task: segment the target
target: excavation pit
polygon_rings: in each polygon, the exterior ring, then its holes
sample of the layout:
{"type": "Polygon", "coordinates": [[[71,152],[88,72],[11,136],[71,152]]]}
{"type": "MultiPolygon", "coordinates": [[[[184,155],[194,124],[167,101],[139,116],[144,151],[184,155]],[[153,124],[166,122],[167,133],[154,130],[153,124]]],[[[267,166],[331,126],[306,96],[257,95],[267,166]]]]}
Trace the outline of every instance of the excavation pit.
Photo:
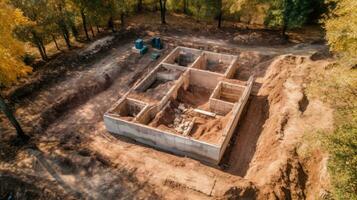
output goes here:
{"type": "Polygon", "coordinates": [[[139,99],[145,101],[157,101],[161,100],[174,85],[176,80],[178,79],[183,72],[183,70],[169,65],[161,64],[156,68],[142,81],[138,85],[134,90],[129,96],[133,98],[139,99]]]}
{"type": "Polygon", "coordinates": [[[189,67],[195,62],[202,52],[201,50],[192,49],[183,47],[179,47],[181,48],[176,48],[164,61],[164,63],[176,65],[182,67],[189,67]]]}
{"type": "Polygon", "coordinates": [[[203,52],[199,59],[196,61],[194,66],[192,67],[198,69],[205,70],[221,74],[227,74],[229,69],[236,63],[237,59],[237,57],[235,56],[222,54],[210,52],[203,52]]]}
{"type": "Polygon", "coordinates": [[[139,114],[145,108],[146,104],[139,101],[137,101],[133,99],[126,98],[122,100],[118,102],[118,103],[110,112],[111,114],[116,116],[122,119],[129,121],[133,121],[139,114]]]}
{"type": "Polygon", "coordinates": [[[217,164],[221,159],[229,142],[244,107],[249,97],[253,83],[253,76],[241,84],[228,82],[236,63],[236,56],[215,53],[182,47],[178,47],[141,81],[104,115],[104,120],[107,130],[113,133],[125,136],[160,149],[178,154],[192,157],[203,161],[217,164]],[[181,62],[175,62],[182,52],[192,54],[190,64],[185,65],[181,62]],[[224,65],[223,70],[213,67],[216,63],[224,65]],[[210,69],[217,69],[214,73],[210,69]]]}

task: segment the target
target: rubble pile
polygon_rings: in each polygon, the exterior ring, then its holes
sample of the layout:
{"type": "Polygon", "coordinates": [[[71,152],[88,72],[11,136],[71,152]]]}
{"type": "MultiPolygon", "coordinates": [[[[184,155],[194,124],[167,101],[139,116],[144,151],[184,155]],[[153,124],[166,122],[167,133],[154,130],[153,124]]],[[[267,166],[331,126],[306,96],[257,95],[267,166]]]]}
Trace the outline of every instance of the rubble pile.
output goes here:
{"type": "Polygon", "coordinates": [[[188,135],[194,123],[194,118],[192,121],[192,118],[187,115],[187,110],[188,112],[189,108],[186,108],[184,104],[180,103],[178,107],[176,108],[174,108],[175,117],[173,123],[168,125],[168,127],[173,128],[174,128],[175,131],[181,134],[188,135]]]}

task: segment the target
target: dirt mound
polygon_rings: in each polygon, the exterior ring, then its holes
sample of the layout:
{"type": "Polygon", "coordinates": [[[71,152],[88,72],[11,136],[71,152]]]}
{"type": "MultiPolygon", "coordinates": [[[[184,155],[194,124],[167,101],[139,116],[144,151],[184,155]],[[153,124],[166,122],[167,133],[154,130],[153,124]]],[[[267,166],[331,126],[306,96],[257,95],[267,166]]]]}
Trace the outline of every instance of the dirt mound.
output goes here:
{"type": "Polygon", "coordinates": [[[202,106],[207,103],[211,93],[212,92],[202,87],[194,86],[188,86],[190,87],[186,90],[180,88],[178,92],[178,97],[177,97],[179,101],[184,102],[193,106],[202,106]]]}
{"type": "Polygon", "coordinates": [[[267,31],[269,30],[262,31],[264,30],[244,31],[242,30],[234,36],[233,41],[238,44],[242,44],[255,45],[257,44],[262,45],[278,45],[287,43],[287,40],[283,38],[279,32],[275,31],[267,31]]]}
{"type": "Polygon", "coordinates": [[[245,184],[238,184],[235,186],[226,191],[223,197],[226,199],[256,199],[258,195],[258,190],[256,186],[253,186],[255,185],[251,183],[247,183],[245,184]]]}
{"type": "Polygon", "coordinates": [[[123,41],[121,40],[127,40],[136,36],[136,32],[134,29],[130,29],[119,33],[114,36],[108,36],[94,42],[84,49],[75,49],[64,53],[38,68],[34,68],[35,72],[30,76],[26,78],[21,79],[18,83],[10,88],[5,89],[0,92],[5,95],[5,97],[14,101],[18,101],[25,97],[30,95],[34,95],[36,92],[44,87],[48,87],[61,81],[67,76],[79,71],[87,70],[87,67],[95,62],[99,59],[104,58],[114,46],[122,45],[123,41]]]}

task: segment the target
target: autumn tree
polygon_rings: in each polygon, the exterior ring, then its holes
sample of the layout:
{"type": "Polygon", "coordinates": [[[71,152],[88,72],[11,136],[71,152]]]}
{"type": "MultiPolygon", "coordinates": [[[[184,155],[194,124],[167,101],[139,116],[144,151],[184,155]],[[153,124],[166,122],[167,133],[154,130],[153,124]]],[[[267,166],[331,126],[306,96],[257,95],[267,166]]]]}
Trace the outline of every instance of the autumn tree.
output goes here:
{"type": "Polygon", "coordinates": [[[52,22],[47,8],[47,4],[45,0],[38,0],[36,3],[31,1],[11,0],[11,3],[22,11],[25,16],[30,19],[34,23],[21,24],[17,26],[16,33],[19,39],[30,42],[35,45],[38,49],[41,56],[43,60],[47,60],[47,55],[45,46],[48,41],[47,31],[52,31],[46,26],[51,26],[52,22]]]}
{"type": "Polygon", "coordinates": [[[353,0],[328,0],[328,2],[331,6],[330,12],[323,21],[326,31],[326,37],[331,50],[339,54],[344,64],[356,68],[357,66],[357,1],[353,0]]]}
{"type": "Polygon", "coordinates": [[[71,39],[70,31],[72,28],[72,34],[76,37],[78,36],[78,32],[73,21],[73,17],[74,17],[72,13],[70,13],[67,7],[68,5],[66,1],[64,0],[47,0],[47,13],[51,14],[52,23],[56,24],[58,28],[58,29],[62,36],[68,48],[71,48],[71,44],[70,37],[71,39]]]}
{"type": "Polygon", "coordinates": [[[333,74],[326,75],[325,80],[329,80],[328,84],[324,84],[319,87],[331,87],[323,91],[329,91],[334,100],[332,105],[336,107],[335,112],[335,118],[334,122],[337,126],[333,133],[327,136],[326,148],[330,154],[328,164],[329,170],[331,177],[333,199],[357,199],[357,107],[356,93],[357,81],[357,74],[356,70],[357,66],[357,2],[354,0],[328,0],[330,7],[329,13],[323,21],[326,32],[326,38],[330,48],[337,56],[337,61],[334,67],[333,74]]]}
{"type": "MultiPolygon", "coordinates": [[[[21,14],[23,13],[8,4],[6,0],[0,0],[0,62],[0,86],[6,86],[16,81],[18,77],[24,76],[31,72],[31,68],[24,65],[20,56],[24,54],[23,44],[14,38],[12,33],[16,26],[21,25],[27,24],[30,22],[21,14]]],[[[23,140],[27,140],[28,138],[24,133],[21,127],[16,119],[6,104],[3,98],[0,95],[0,110],[4,112],[4,113],[16,129],[19,138],[23,140]]]]}
{"type": "Polygon", "coordinates": [[[71,0],[74,11],[78,13],[81,19],[84,32],[87,40],[91,40],[90,39],[88,32],[91,31],[93,38],[95,35],[94,31],[93,28],[94,23],[97,27],[97,31],[99,32],[99,24],[103,15],[105,16],[104,6],[100,0],[71,0]]]}
{"type": "Polygon", "coordinates": [[[72,0],[75,7],[76,6],[78,8],[82,21],[83,29],[87,40],[90,40],[89,33],[88,35],[87,20],[87,16],[86,16],[89,9],[91,9],[91,1],[87,0],[72,0]]]}
{"type": "Polygon", "coordinates": [[[31,68],[23,64],[21,56],[24,55],[24,51],[23,44],[13,37],[13,31],[16,27],[16,26],[29,24],[30,22],[23,16],[21,11],[14,8],[10,5],[4,0],[0,0],[0,48],[0,86],[5,86],[15,82],[18,77],[24,76],[31,72],[31,68]]]}

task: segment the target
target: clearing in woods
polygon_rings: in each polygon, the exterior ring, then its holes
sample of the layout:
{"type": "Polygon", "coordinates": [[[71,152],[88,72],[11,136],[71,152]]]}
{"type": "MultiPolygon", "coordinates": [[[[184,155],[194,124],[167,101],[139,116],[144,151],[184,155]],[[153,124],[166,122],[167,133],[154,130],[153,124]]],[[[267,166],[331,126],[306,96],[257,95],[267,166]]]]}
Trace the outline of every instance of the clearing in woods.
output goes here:
{"type": "MultiPolygon", "coordinates": [[[[312,59],[312,55],[326,48],[323,44],[285,44],[280,41],[278,36],[261,31],[262,38],[250,40],[242,34],[237,38],[234,32],[197,32],[185,27],[159,28],[147,27],[133,28],[101,39],[102,43],[90,44],[71,53],[79,56],[84,54],[89,61],[76,61],[77,68],[66,68],[66,58],[58,58],[60,76],[37,88],[36,92],[27,92],[29,88],[49,74],[40,72],[15,89],[6,93],[11,96],[16,96],[15,112],[27,133],[31,134],[36,148],[31,146],[15,150],[6,143],[1,144],[1,157],[9,160],[0,164],[0,170],[5,172],[0,178],[0,182],[7,181],[8,185],[1,184],[0,191],[6,191],[15,185],[20,185],[17,191],[27,191],[35,198],[41,196],[51,198],[55,196],[67,199],[86,198],[90,199],[141,198],[156,199],[160,198],[171,199],[183,198],[198,199],[240,197],[265,199],[274,197],[300,199],[310,194],[322,184],[326,171],[320,171],[311,177],[296,152],[296,146],[305,131],[313,130],[332,129],[332,110],[318,100],[306,99],[305,92],[306,76],[313,70],[318,70],[329,64],[327,60],[312,59]],[[213,52],[237,56],[237,70],[230,74],[231,79],[223,80],[228,84],[245,84],[253,74],[254,78],[251,94],[219,164],[214,165],[153,148],[125,137],[109,133],[106,129],[102,116],[116,101],[127,96],[148,103],[158,103],[187,71],[194,70],[223,75],[229,67],[227,63],[206,59],[207,64],[194,69],[186,70],[170,68],[158,68],[158,73],[173,75],[171,80],[158,79],[141,89],[132,90],[178,46],[213,52]],[[151,48],[147,54],[141,56],[132,51],[134,35],[148,41],[151,37],[159,35],[165,45],[158,60],[150,60],[151,48]]],[[[180,135],[186,134],[195,139],[214,143],[227,120],[224,115],[214,118],[192,111],[196,109],[211,111],[207,104],[215,87],[208,91],[206,85],[188,84],[187,88],[177,87],[177,97],[164,107],[164,112],[158,112],[145,122],[146,126],[180,135]],[[184,133],[188,127],[182,129],[182,123],[188,125],[195,119],[189,132],[184,133]]],[[[126,121],[135,120],[141,109],[134,106],[131,110],[118,111],[126,121]]],[[[238,100],[228,92],[226,85],[221,85],[222,94],[218,98],[225,102],[234,102],[238,100]]],[[[194,60],[178,58],[168,61],[168,64],[177,64],[188,69],[194,60]]],[[[1,134],[10,135],[13,130],[1,114],[1,134]]],[[[311,168],[317,168],[322,161],[311,168]]]]}

